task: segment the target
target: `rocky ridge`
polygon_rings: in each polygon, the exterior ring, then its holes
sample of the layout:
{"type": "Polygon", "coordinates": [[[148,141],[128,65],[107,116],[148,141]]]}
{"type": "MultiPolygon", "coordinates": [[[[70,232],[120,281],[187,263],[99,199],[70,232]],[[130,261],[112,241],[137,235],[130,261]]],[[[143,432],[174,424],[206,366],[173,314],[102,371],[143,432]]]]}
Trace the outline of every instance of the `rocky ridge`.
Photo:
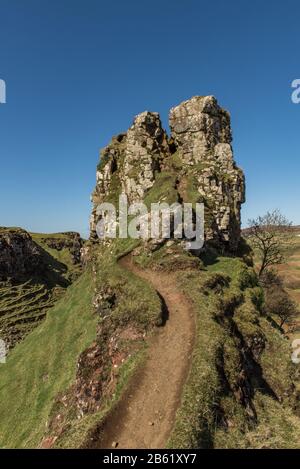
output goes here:
{"type": "Polygon", "coordinates": [[[4,281],[10,278],[16,280],[31,274],[40,269],[42,264],[42,260],[39,247],[32,239],[30,235],[24,230],[18,228],[14,229],[4,228],[0,228],[0,281],[4,281]]]}
{"type": "Polygon", "coordinates": [[[31,276],[40,274],[46,268],[43,250],[44,247],[60,251],[64,249],[68,249],[71,256],[71,260],[73,264],[79,264],[81,260],[81,250],[83,246],[83,242],[79,234],[74,232],[63,233],[59,236],[52,235],[42,236],[40,244],[36,242],[28,232],[20,228],[10,228],[0,227],[0,281],[5,281],[9,279],[13,281],[27,279],[31,276]]]}
{"type": "Polygon", "coordinates": [[[126,194],[130,202],[143,200],[157,180],[159,174],[163,173],[172,161],[176,163],[176,189],[178,193],[178,201],[189,202],[203,202],[205,206],[205,241],[212,241],[233,251],[237,249],[240,237],[240,208],[245,199],[245,184],[243,172],[235,165],[231,144],[230,114],[221,108],[213,96],[196,96],[171,109],[169,118],[171,137],[163,130],[159,114],[146,111],[137,116],[127,133],[114,137],[109,145],[102,150],[100,162],[97,169],[97,180],[96,187],[92,195],[93,208],[90,225],[91,231],[91,239],[96,239],[96,226],[98,219],[96,212],[97,205],[104,201],[117,202],[116,196],[122,193],[126,194]]]}

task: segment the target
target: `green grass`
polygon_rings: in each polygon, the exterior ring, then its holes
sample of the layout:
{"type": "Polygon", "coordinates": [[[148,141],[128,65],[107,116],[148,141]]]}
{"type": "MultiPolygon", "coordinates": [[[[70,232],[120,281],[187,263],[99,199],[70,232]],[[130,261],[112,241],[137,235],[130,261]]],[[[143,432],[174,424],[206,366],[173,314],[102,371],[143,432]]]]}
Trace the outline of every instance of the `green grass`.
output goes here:
{"type": "MultiPolygon", "coordinates": [[[[144,333],[151,333],[155,326],[162,323],[162,308],[161,301],[154,290],[146,282],[123,269],[117,262],[118,258],[130,251],[139,244],[139,240],[116,239],[110,247],[93,246],[93,257],[96,274],[88,270],[68,289],[65,295],[53,308],[49,309],[46,319],[37,327],[14,349],[10,353],[6,364],[0,365],[0,412],[1,416],[0,447],[7,448],[24,448],[37,447],[44,438],[57,437],[54,423],[58,413],[63,423],[61,434],[55,442],[56,447],[73,447],[88,446],[91,438],[103,419],[114,407],[136,369],[141,366],[145,356],[145,343],[143,339],[144,333]],[[113,337],[118,341],[117,349],[127,357],[117,371],[114,391],[102,396],[99,401],[99,410],[86,413],[79,420],[74,391],[75,379],[79,371],[83,377],[86,370],[77,367],[79,357],[93,344],[98,344],[105,364],[105,372],[101,378],[105,388],[107,378],[111,379],[112,365],[109,344],[113,337]],[[118,339],[120,332],[128,327],[137,332],[138,338],[118,339]],[[96,311],[93,306],[94,287],[103,297],[96,311]],[[61,396],[68,396],[68,405],[65,409],[61,404],[61,396]]],[[[10,291],[2,291],[2,301],[6,301],[6,315],[11,314],[10,308],[14,308],[14,302],[20,307],[26,300],[28,305],[38,301],[44,294],[43,290],[36,287],[36,293],[27,295],[27,291],[16,291],[19,286],[10,291]]],[[[87,371],[87,378],[93,369],[91,364],[87,371]]],[[[32,288],[31,282],[22,287],[32,288]]]]}
{"type": "Polygon", "coordinates": [[[165,172],[157,173],[155,183],[145,196],[144,202],[149,209],[152,203],[156,203],[163,202],[170,204],[178,202],[178,194],[176,188],[176,174],[168,171],[163,171],[165,172]]]}
{"type": "Polygon", "coordinates": [[[300,420],[293,412],[295,401],[293,389],[293,373],[288,344],[284,338],[260,312],[262,302],[261,289],[255,285],[257,281],[253,269],[249,268],[238,259],[222,257],[216,257],[214,263],[211,258],[206,271],[197,272],[193,271],[181,273],[179,279],[182,289],[191,300],[195,308],[197,325],[195,345],[190,373],[184,389],[181,405],[177,413],[175,425],[167,445],[172,448],[260,448],[296,448],[299,443],[300,420]],[[246,406],[239,398],[243,384],[252,390],[246,406]],[[258,340],[265,341],[260,353],[253,355],[258,340]],[[245,366],[246,362],[253,363],[256,371],[249,372],[245,366]],[[275,399],[274,394],[279,398],[280,402],[275,399]]]}
{"type": "MultiPolygon", "coordinates": [[[[70,280],[74,280],[81,272],[81,268],[80,264],[74,264],[70,250],[70,249],[67,245],[70,240],[70,236],[69,233],[53,233],[49,234],[41,233],[30,233],[33,240],[47,253],[58,262],[55,264],[60,265],[65,267],[65,277],[70,280]],[[48,239],[53,240],[57,240],[62,242],[66,242],[66,246],[59,250],[49,247],[47,241],[48,239]]],[[[53,262],[51,267],[53,268],[53,262]]]]}
{"type": "Polygon", "coordinates": [[[1,337],[8,346],[12,347],[18,342],[24,338],[24,336],[31,332],[38,322],[44,318],[48,309],[52,307],[55,301],[62,292],[57,291],[55,296],[51,294],[45,285],[36,283],[26,282],[26,283],[14,286],[5,286],[0,287],[0,323],[1,337]]]}
{"type": "Polygon", "coordinates": [[[153,252],[146,249],[140,248],[140,252],[138,256],[135,256],[135,262],[143,268],[152,268],[155,270],[171,271],[178,270],[186,270],[194,268],[199,269],[203,268],[203,264],[200,259],[194,256],[186,250],[182,249],[180,243],[173,241],[171,245],[163,244],[155,249],[153,252]]]}
{"type": "MultiPolygon", "coordinates": [[[[7,347],[11,349],[35,328],[46,316],[47,312],[65,292],[67,287],[76,279],[81,272],[81,266],[73,263],[70,251],[67,247],[60,250],[50,248],[47,244],[47,238],[56,239],[63,242],[69,239],[68,233],[44,234],[35,233],[31,234],[33,241],[41,247],[40,255],[44,267],[23,281],[13,282],[0,282],[0,328],[1,338],[5,340],[7,347]]],[[[21,234],[25,232],[20,229],[16,229],[6,228],[5,231],[11,232],[20,230],[21,234]]]]}
{"type": "Polygon", "coordinates": [[[115,326],[119,324],[124,326],[129,323],[134,324],[145,330],[161,323],[161,303],[159,297],[153,289],[148,283],[117,264],[118,258],[130,251],[138,244],[137,240],[132,240],[128,239],[122,240],[118,239],[113,243],[110,256],[107,254],[107,250],[103,249],[98,250],[96,262],[97,268],[96,287],[98,291],[109,290],[111,294],[115,294],[116,299],[115,304],[110,313],[115,326]]]}
{"type": "Polygon", "coordinates": [[[29,232],[33,240],[37,242],[42,241],[49,238],[62,239],[68,239],[68,232],[47,233],[43,233],[29,232]]]}
{"type": "Polygon", "coordinates": [[[212,431],[215,416],[214,409],[220,393],[220,385],[218,371],[216,366],[220,348],[224,339],[224,335],[221,327],[213,319],[214,305],[210,298],[200,294],[204,273],[201,272],[199,279],[199,274],[194,272],[187,272],[181,276],[180,283],[182,288],[192,300],[197,314],[196,318],[197,328],[191,368],[188,380],[185,386],[180,407],[177,413],[175,425],[168,443],[168,447],[173,448],[208,448],[213,446],[213,438],[212,431]]]}
{"type": "MultiPolygon", "coordinates": [[[[131,250],[136,240],[115,240],[109,248],[94,247],[94,265],[96,270],[95,285],[97,293],[101,295],[101,300],[96,314],[98,318],[98,332],[95,343],[99,344],[101,356],[97,363],[97,368],[105,362],[105,369],[102,373],[102,384],[105,388],[107,380],[111,381],[112,367],[112,357],[108,350],[110,341],[116,341],[118,351],[124,353],[124,362],[120,367],[115,378],[115,391],[110,391],[108,395],[104,392],[99,401],[99,410],[87,413],[77,420],[76,404],[65,410],[60,405],[54,414],[61,414],[61,419],[66,422],[63,432],[56,442],[57,447],[79,448],[89,446],[103,420],[114,408],[134,373],[142,364],[145,357],[145,350],[146,344],[142,338],[145,333],[151,333],[154,327],[161,324],[162,318],[162,312],[161,301],[155,292],[146,282],[119,266],[116,261],[120,256],[131,250]],[[118,338],[120,331],[125,331],[128,327],[136,332],[139,338],[122,340],[118,338]]],[[[92,364],[87,371],[88,375],[92,372],[92,364]]]]}
{"type": "Polygon", "coordinates": [[[38,446],[45,432],[49,414],[55,398],[58,393],[67,389],[75,378],[77,359],[80,353],[89,346],[95,337],[97,319],[92,313],[91,305],[93,292],[92,287],[91,273],[87,271],[69,288],[64,297],[48,313],[46,320],[29,335],[9,355],[6,364],[0,365],[0,413],[1,417],[0,436],[0,448],[25,448],[38,446]]]}
{"type": "MultiPolygon", "coordinates": [[[[0,366],[0,446],[4,448],[26,448],[38,446],[44,437],[58,437],[54,446],[75,448],[89,446],[91,439],[96,435],[103,420],[114,408],[136,370],[143,364],[146,354],[145,335],[150,334],[162,321],[162,306],[160,298],[148,283],[123,269],[117,262],[120,257],[138,247],[140,253],[133,258],[143,267],[178,271],[179,286],[193,304],[197,327],[191,367],[168,446],[174,448],[297,447],[300,424],[292,409],[296,404],[292,383],[293,367],[290,362],[290,352],[287,342],[262,313],[263,296],[254,271],[238,258],[220,256],[214,251],[206,252],[201,261],[187,253],[175,242],[152,251],[142,246],[139,240],[118,239],[92,248],[94,273],[88,270],[68,289],[64,297],[48,311],[45,321],[31,332],[9,355],[7,363],[0,366]],[[114,376],[114,388],[100,397],[97,409],[86,413],[78,418],[77,400],[74,394],[76,373],[80,371],[87,380],[99,362],[80,368],[78,359],[94,345],[99,347],[99,360],[104,363],[101,379],[104,387],[112,375],[112,353],[109,345],[111,340],[115,341],[117,350],[124,353],[125,358],[114,376]],[[130,327],[138,334],[138,338],[120,339],[120,332],[130,327]],[[58,434],[52,423],[59,414],[63,423],[58,434]],[[95,290],[100,299],[96,311],[92,306],[95,290]],[[240,397],[246,388],[251,391],[244,403],[240,397]],[[68,406],[64,410],[61,400],[63,395],[68,396],[68,406]],[[256,343],[263,343],[262,349],[256,354],[256,343]]],[[[30,282],[8,289],[6,285],[0,291],[0,307],[5,313],[6,321],[13,321],[24,313],[29,318],[36,305],[49,301],[46,290],[40,285],[30,282]]],[[[176,154],[168,171],[158,174],[154,185],[146,195],[145,204],[161,202],[173,203],[178,200],[176,166],[181,167],[176,154]]],[[[55,251],[47,246],[46,237],[62,236],[33,234],[34,240],[45,249],[50,268],[48,281],[54,285],[58,275],[67,281],[68,270],[73,268],[68,250],[55,251]]],[[[117,170],[113,178],[109,197],[116,198],[120,187],[117,170]]],[[[187,186],[187,196],[199,200],[193,186],[187,186]]],[[[21,322],[20,327],[28,327],[21,322]]]]}
{"type": "Polygon", "coordinates": [[[101,424],[109,415],[113,411],[119,400],[127,388],[128,385],[135,372],[142,366],[146,358],[146,351],[145,344],[143,344],[138,351],[132,356],[120,367],[118,377],[118,382],[115,390],[112,396],[103,400],[100,411],[84,415],[82,419],[74,419],[68,429],[61,435],[56,444],[56,448],[65,448],[74,449],[90,447],[91,446],[91,442],[98,438],[98,429],[101,428],[101,424]]]}

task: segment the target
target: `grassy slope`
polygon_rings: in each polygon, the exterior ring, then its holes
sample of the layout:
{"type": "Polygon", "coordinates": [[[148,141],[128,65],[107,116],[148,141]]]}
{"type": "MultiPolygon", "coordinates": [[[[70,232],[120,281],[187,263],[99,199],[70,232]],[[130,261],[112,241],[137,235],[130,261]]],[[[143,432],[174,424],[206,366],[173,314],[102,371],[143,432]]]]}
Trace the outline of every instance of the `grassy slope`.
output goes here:
{"type": "MultiPolygon", "coordinates": [[[[128,327],[133,328],[142,335],[151,332],[154,326],[161,324],[161,302],[154,290],[144,281],[124,269],[117,264],[117,259],[139,243],[134,240],[115,240],[109,247],[102,249],[98,247],[95,264],[96,272],[96,290],[105,296],[109,292],[110,297],[115,296],[114,305],[109,305],[109,312],[106,308],[105,301],[101,303],[99,321],[100,331],[96,339],[96,343],[101,343],[104,349],[107,339],[114,340],[120,330],[124,330],[128,327]],[[101,324],[105,324],[105,330],[101,333],[101,324]]],[[[90,445],[90,439],[101,427],[101,423],[109,414],[126,388],[130,379],[146,357],[146,343],[142,340],[128,340],[118,341],[118,350],[124,352],[127,357],[124,362],[115,372],[115,386],[113,394],[101,398],[99,411],[87,414],[80,420],[73,418],[70,426],[66,429],[55,445],[59,447],[77,448],[90,445]]],[[[107,357],[107,364],[110,370],[112,369],[111,357],[107,357]]]]}
{"type": "MultiPolygon", "coordinates": [[[[287,335],[291,342],[296,339],[300,339],[300,229],[295,229],[288,235],[288,245],[286,251],[286,260],[284,264],[277,266],[278,272],[283,281],[284,287],[291,297],[298,305],[298,314],[284,327],[287,335]]],[[[300,392],[300,372],[298,371],[296,386],[300,392]]]]}
{"type": "Polygon", "coordinates": [[[8,344],[13,345],[22,339],[34,328],[36,324],[44,318],[48,309],[54,305],[55,299],[54,295],[51,295],[46,286],[41,282],[31,283],[33,282],[26,282],[13,286],[9,286],[3,285],[0,289],[0,326],[1,336],[8,344]]]}
{"type": "MultiPolygon", "coordinates": [[[[299,231],[293,232],[289,235],[289,245],[287,251],[287,257],[286,262],[278,267],[278,271],[283,280],[286,289],[294,301],[295,301],[300,305],[300,228],[299,231]]],[[[295,323],[294,338],[300,338],[300,314],[295,323]]]]}
{"type": "MultiPolygon", "coordinates": [[[[174,256],[163,248],[152,255],[150,265],[167,269],[175,267],[174,259],[178,259],[178,268],[188,269],[180,274],[182,288],[191,299],[198,313],[197,339],[190,376],[186,386],[176,424],[169,445],[175,447],[211,446],[218,447],[258,447],[262,445],[277,447],[294,447],[299,424],[288,406],[284,407],[269,396],[257,390],[254,399],[258,412],[258,424],[251,428],[244,408],[229,394],[224,389],[224,384],[220,379],[220,366],[224,371],[233,390],[237,380],[236,372],[240,345],[231,332],[232,323],[225,318],[225,309],[243,293],[243,308],[234,308],[234,320],[246,338],[262,329],[268,338],[268,346],[261,356],[261,363],[272,386],[281,394],[280,383],[285,387],[289,382],[285,344],[281,336],[273,330],[264,318],[260,318],[252,302],[260,300],[250,275],[240,272],[245,270],[238,259],[220,258],[208,263],[206,272],[199,272],[200,266],[191,261],[191,257],[179,249],[174,256]],[[223,287],[224,295],[204,283],[216,273],[222,273],[225,279],[230,276],[230,284],[223,287]],[[227,428],[222,421],[220,408],[226,416],[227,428]]],[[[96,339],[96,325],[99,318],[92,314],[91,305],[93,295],[91,274],[87,271],[67,292],[66,297],[49,311],[46,321],[36,329],[12,352],[6,365],[0,367],[0,412],[1,416],[0,447],[33,447],[38,445],[45,433],[47,422],[58,394],[67,390],[74,381],[78,356],[96,339]]],[[[116,264],[117,257],[135,247],[137,243],[118,240],[98,255],[97,289],[101,291],[109,288],[117,297],[108,319],[110,334],[115,334],[116,328],[134,324],[142,331],[151,329],[160,319],[161,305],[154,291],[146,284],[122,271],[116,264]]],[[[139,350],[120,370],[114,398],[103,402],[99,413],[89,414],[78,420],[75,414],[68,417],[71,425],[57,442],[57,446],[79,447],[85,442],[90,433],[117,400],[140,360],[139,350]]],[[[168,201],[173,202],[177,197],[173,171],[169,174],[162,174],[148,196],[146,202],[168,201]]],[[[149,259],[142,253],[137,259],[143,266],[149,259]]]]}
{"type": "MultiPolygon", "coordinates": [[[[241,280],[240,272],[241,264],[239,260],[221,257],[217,262],[207,266],[207,272],[187,271],[180,274],[182,287],[190,297],[199,312],[196,344],[191,372],[188,380],[174,431],[169,443],[173,447],[191,447],[195,446],[214,447],[296,447],[299,422],[288,407],[284,407],[263,393],[256,393],[255,404],[258,410],[259,422],[254,428],[249,427],[245,409],[231,397],[224,394],[218,370],[220,355],[227,350],[226,368],[228,377],[234,383],[236,344],[232,340],[228,329],[215,320],[216,315],[221,314],[218,294],[205,283],[217,272],[231,278],[231,286],[225,289],[229,301],[232,294],[236,294],[236,282],[241,280]],[[230,421],[230,431],[220,424],[217,409],[221,405],[230,421]]],[[[68,291],[64,300],[49,312],[47,320],[32,333],[12,352],[6,365],[0,368],[1,396],[0,407],[1,420],[0,447],[36,447],[45,433],[46,425],[57,395],[68,388],[74,381],[78,356],[95,338],[97,318],[91,313],[92,285],[90,272],[86,272],[68,291]]],[[[112,334],[116,324],[125,324],[133,320],[142,327],[153,324],[159,317],[160,306],[154,293],[144,282],[137,284],[115,264],[115,256],[100,258],[101,270],[98,287],[109,279],[110,286],[120,293],[120,301],[113,313],[112,334]]],[[[60,447],[78,447],[83,444],[90,432],[113,406],[142,358],[140,354],[136,354],[120,369],[117,388],[112,400],[104,402],[99,412],[89,415],[78,421],[75,415],[70,422],[71,426],[56,443],[60,447]]],[[[285,360],[278,351],[282,348],[282,337],[270,329],[270,325],[262,319],[261,324],[268,336],[270,347],[262,358],[264,369],[274,371],[274,376],[269,376],[270,380],[286,382],[285,360]]],[[[124,252],[124,246],[117,246],[114,254],[124,252]]],[[[243,326],[250,327],[252,322],[248,317],[243,326]]],[[[251,275],[248,279],[251,285],[251,275]]],[[[189,262],[185,267],[190,268],[189,262]]]]}
{"type": "Polygon", "coordinates": [[[254,394],[251,399],[257,414],[257,420],[249,419],[249,412],[235,396],[239,386],[241,366],[241,344],[233,331],[235,326],[246,342],[264,333],[268,342],[259,360],[263,373],[262,379],[267,381],[277,395],[282,397],[291,385],[290,352],[285,340],[270,324],[266,319],[261,317],[254,304],[260,301],[259,291],[255,288],[253,275],[239,259],[219,258],[215,262],[207,266],[207,271],[199,273],[190,271],[181,274],[180,282],[183,289],[191,299],[197,312],[197,334],[191,371],[185,389],[173,432],[169,441],[169,447],[258,448],[262,447],[277,448],[296,448],[299,444],[300,421],[293,413],[288,398],[286,403],[281,404],[269,394],[266,389],[260,389],[260,384],[253,382],[254,394]],[[212,279],[215,274],[223,276],[224,283],[230,278],[230,284],[217,291],[213,285],[212,279]],[[239,304],[232,309],[232,305],[239,304]]]}
{"type": "MultiPolygon", "coordinates": [[[[142,266],[152,267],[156,269],[184,269],[179,275],[182,288],[191,299],[198,313],[197,320],[197,336],[192,368],[186,387],[174,430],[169,442],[170,447],[279,447],[297,447],[299,440],[298,436],[300,428],[299,419],[294,416],[288,397],[283,405],[271,396],[273,392],[282,398],[292,385],[291,374],[290,350],[285,340],[260,313],[259,308],[262,298],[261,290],[257,287],[254,272],[238,259],[220,257],[207,263],[205,272],[198,272],[202,266],[176,245],[168,247],[162,247],[152,253],[142,250],[135,260],[142,266]],[[249,343],[262,337],[266,338],[266,345],[258,360],[256,374],[262,366],[262,374],[257,381],[252,380],[253,396],[249,399],[257,414],[257,420],[249,418],[249,410],[236,398],[234,393],[238,393],[240,380],[239,372],[243,372],[241,349],[245,347],[241,340],[249,343]],[[229,285],[219,292],[205,286],[205,282],[215,274],[221,274],[230,280],[229,285]],[[237,336],[231,329],[237,328],[237,336]]],[[[145,200],[147,204],[158,201],[175,202],[178,197],[176,188],[175,155],[170,160],[170,165],[167,171],[160,174],[145,200]]],[[[199,195],[188,179],[186,185],[182,187],[182,193],[187,192],[190,200],[199,201],[199,195]]]]}
{"type": "MultiPolygon", "coordinates": [[[[293,227],[287,235],[285,241],[284,249],[285,259],[284,263],[276,266],[275,268],[283,282],[285,289],[293,300],[298,304],[299,313],[295,317],[290,319],[287,324],[285,324],[284,328],[286,335],[290,340],[291,342],[295,339],[300,339],[300,227],[293,227]]],[[[296,386],[300,391],[299,371],[296,386]]],[[[254,259],[256,264],[260,263],[257,255],[256,254],[254,259]]],[[[272,317],[275,321],[279,322],[277,317],[272,317]]]]}
{"type": "Polygon", "coordinates": [[[87,271],[69,288],[64,297],[49,312],[45,321],[39,326],[20,344],[11,352],[5,365],[0,365],[0,413],[1,417],[0,436],[0,447],[5,448],[12,447],[16,448],[37,447],[45,431],[48,417],[54,400],[57,393],[65,389],[74,381],[78,355],[95,339],[96,319],[91,310],[92,292],[91,273],[87,271]]]}
{"type": "MultiPolygon", "coordinates": [[[[116,303],[110,312],[110,317],[101,319],[101,314],[95,314],[92,304],[95,284],[91,272],[87,271],[68,289],[64,297],[48,312],[46,320],[34,330],[11,352],[5,365],[0,365],[0,413],[1,417],[0,434],[0,448],[37,447],[45,436],[54,436],[46,428],[55,414],[57,397],[71,389],[75,379],[79,355],[93,343],[107,340],[107,336],[96,336],[97,326],[104,320],[106,325],[105,334],[109,331],[108,338],[112,338],[116,331],[131,325],[142,333],[149,331],[161,321],[161,301],[148,284],[125,271],[117,265],[117,258],[137,245],[137,241],[117,240],[110,249],[98,250],[96,264],[97,268],[96,283],[98,290],[104,291],[108,290],[116,295],[116,303]]],[[[76,409],[66,409],[66,427],[56,443],[58,447],[79,447],[87,444],[88,436],[114,406],[137,367],[145,355],[145,341],[137,341],[132,349],[130,340],[121,342],[120,346],[131,351],[128,358],[116,373],[116,386],[114,394],[102,399],[99,411],[91,414],[87,414],[78,420],[76,409]]],[[[63,414],[64,410],[59,409],[59,413],[63,414]]],[[[108,363],[108,368],[113,366],[108,363]]]]}
{"type": "Polygon", "coordinates": [[[45,318],[47,312],[64,293],[66,288],[74,278],[78,276],[80,272],[80,266],[73,264],[69,249],[65,248],[60,251],[48,247],[44,240],[48,237],[64,240],[67,235],[60,233],[49,235],[36,233],[31,234],[32,238],[42,249],[41,253],[45,264],[45,268],[42,274],[34,275],[26,281],[17,283],[13,286],[6,282],[0,283],[0,334],[7,344],[13,346],[21,340],[34,329],[39,322],[45,318]]]}
{"type": "Polygon", "coordinates": [[[53,233],[49,234],[41,233],[30,233],[33,240],[45,251],[59,263],[67,268],[65,274],[66,278],[71,279],[75,277],[80,274],[80,264],[74,265],[70,251],[67,247],[60,250],[53,249],[47,245],[47,239],[68,240],[68,233],[53,233]]]}

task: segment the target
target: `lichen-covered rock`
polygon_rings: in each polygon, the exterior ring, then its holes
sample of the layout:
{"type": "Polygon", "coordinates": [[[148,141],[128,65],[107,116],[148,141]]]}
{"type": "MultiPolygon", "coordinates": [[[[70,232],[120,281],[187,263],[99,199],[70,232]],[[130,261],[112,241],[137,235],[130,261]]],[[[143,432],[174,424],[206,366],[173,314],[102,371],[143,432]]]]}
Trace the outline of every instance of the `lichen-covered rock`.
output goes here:
{"type": "Polygon", "coordinates": [[[121,178],[123,191],[128,197],[130,201],[138,201],[142,200],[146,193],[154,184],[156,172],[160,172],[162,162],[164,158],[168,153],[168,146],[166,134],[162,128],[160,119],[158,113],[143,112],[135,118],[134,122],[127,133],[123,173],[121,178]]]}
{"type": "Polygon", "coordinates": [[[171,109],[170,114],[170,120],[171,136],[184,166],[188,166],[193,186],[198,192],[206,207],[206,217],[205,224],[206,240],[214,240],[225,244],[232,250],[236,250],[240,237],[240,213],[241,205],[245,200],[245,184],[243,172],[237,167],[234,161],[231,145],[232,140],[229,113],[221,108],[213,96],[195,97],[171,109]]]}
{"type": "Polygon", "coordinates": [[[96,188],[92,196],[93,208],[91,219],[91,239],[96,239],[96,225],[99,218],[96,212],[97,205],[104,201],[118,203],[118,195],[122,192],[127,195],[129,202],[142,201],[157,180],[157,173],[164,171],[168,161],[175,157],[180,160],[180,166],[176,168],[178,199],[184,202],[203,202],[205,206],[205,239],[234,251],[238,245],[240,237],[240,208],[245,199],[245,184],[243,172],[235,165],[231,144],[232,139],[229,113],[221,108],[213,96],[200,97],[195,96],[170,110],[170,122],[171,136],[169,140],[162,127],[158,113],[144,112],[137,116],[127,133],[118,136],[101,152],[101,161],[98,166],[96,188]]]}
{"type": "Polygon", "coordinates": [[[160,119],[158,113],[153,113],[146,111],[137,116],[126,134],[122,134],[113,138],[110,144],[101,151],[101,161],[97,169],[97,182],[95,190],[92,195],[92,200],[94,207],[91,218],[90,223],[92,237],[95,236],[96,225],[98,218],[96,212],[97,205],[104,201],[118,202],[118,195],[122,193],[126,194],[130,203],[143,200],[146,193],[154,185],[156,173],[161,171],[162,160],[169,154],[168,137],[162,128],[160,119]]]}
{"type": "Polygon", "coordinates": [[[171,133],[176,145],[180,150],[184,162],[190,165],[215,159],[213,150],[217,144],[223,143],[230,144],[232,137],[231,138],[230,118],[229,113],[218,106],[216,99],[212,96],[201,97],[197,96],[184,102],[170,110],[169,120],[171,133]]]}

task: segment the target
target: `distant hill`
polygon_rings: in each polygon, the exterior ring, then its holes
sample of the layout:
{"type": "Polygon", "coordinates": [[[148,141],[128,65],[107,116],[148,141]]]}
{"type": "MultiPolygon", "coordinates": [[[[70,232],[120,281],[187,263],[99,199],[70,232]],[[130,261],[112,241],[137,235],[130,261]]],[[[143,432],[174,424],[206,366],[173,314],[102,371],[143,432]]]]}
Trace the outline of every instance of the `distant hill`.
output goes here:
{"type": "MultiPolygon", "coordinates": [[[[288,231],[297,233],[300,232],[300,225],[293,225],[289,227],[286,227],[287,232],[288,231]]],[[[241,231],[243,236],[247,236],[250,232],[251,228],[249,227],[245,228],[244,227],[241,231]]]]}

